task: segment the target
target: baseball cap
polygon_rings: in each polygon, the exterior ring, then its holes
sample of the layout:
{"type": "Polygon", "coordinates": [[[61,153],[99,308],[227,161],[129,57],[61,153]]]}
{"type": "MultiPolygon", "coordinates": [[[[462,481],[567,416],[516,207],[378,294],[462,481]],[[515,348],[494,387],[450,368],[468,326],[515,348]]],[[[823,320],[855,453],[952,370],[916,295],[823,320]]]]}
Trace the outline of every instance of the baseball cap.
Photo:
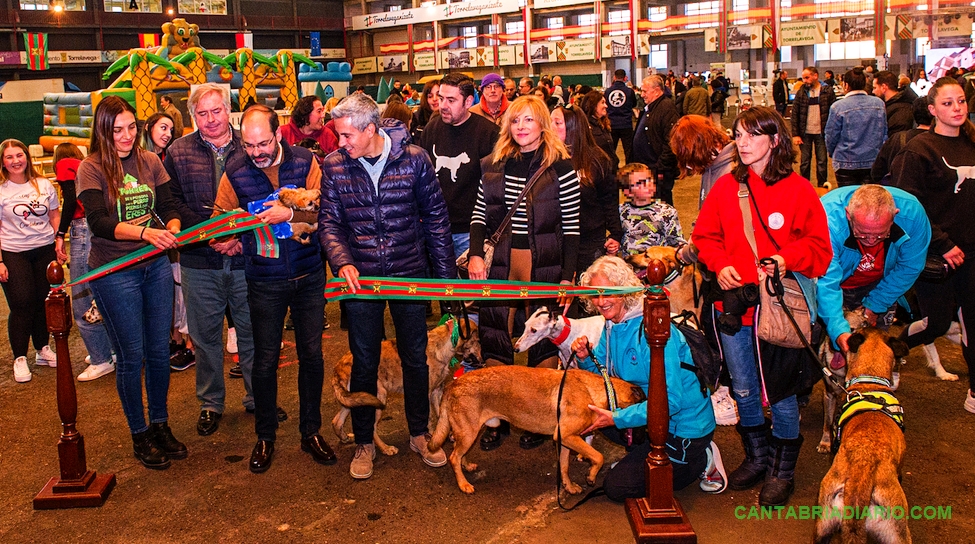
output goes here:
{"type": "Polygon", "coordinates": [[[492,84],[497,84],[503,87],[504,83],[503,79],[500,75],[492,73],[488,73],[481,81],[481,89],[482,89],[492,84]]]}

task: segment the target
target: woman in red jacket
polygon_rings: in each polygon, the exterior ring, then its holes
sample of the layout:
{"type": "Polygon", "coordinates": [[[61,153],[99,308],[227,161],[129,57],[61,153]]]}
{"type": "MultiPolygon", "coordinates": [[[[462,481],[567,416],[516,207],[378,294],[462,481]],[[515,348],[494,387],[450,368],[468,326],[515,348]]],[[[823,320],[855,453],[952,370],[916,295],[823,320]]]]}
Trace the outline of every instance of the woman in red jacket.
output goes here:
{"type": "Polygon", "coordinates": [[[832,254],[824,210],[810,182],[793,172],[796,154],[789,131],[780,115],[771,108],[757,107],[742,113],[733,124],[737,148],[736,164],[731,172],[718,180],[705,200],[693,233],[693,242],[699,249],[699,260],[715,273],[724,296],[714,307],[722,314],[717,320],[723,352],[732,380],[733,395],[738,405],[740,420],[738,428],[745,450],[745,462],[728,476],[732,489],[748,489],[764,479],[759,501],[763,505],[784,505],[792,492],[794,470],[802,440],[799,430],[799,415],[796,393],[809,385],[808,374],[803,371],[805,353],[760,342],[755,338],[752,321],[761,275],[773,273],[773,266],[760,268],[757,262],[768,256],[777,262],[780,273],[795,272],[807,277],[821,276],[827,270],[832,254]],[[747,198],[758,255],[754,253],[745,235],[740,198],[747,198]],[[772,423],[765,419],[763,401],[770,406],[772,423]],[[771,424],[771,440],[767,436],[771,424]]]}

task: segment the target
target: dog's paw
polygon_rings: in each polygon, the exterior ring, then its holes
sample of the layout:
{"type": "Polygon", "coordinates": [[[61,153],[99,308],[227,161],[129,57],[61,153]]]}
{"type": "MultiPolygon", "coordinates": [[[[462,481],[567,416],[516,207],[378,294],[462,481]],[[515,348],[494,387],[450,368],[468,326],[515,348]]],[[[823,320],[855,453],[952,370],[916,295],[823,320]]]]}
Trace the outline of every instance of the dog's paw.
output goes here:
{"type": "Polygon", "coordinates": [[[463,470],[469,472],[473,472],[477,470],[478,469],[478,465],[476,463],[472,463],[464,462],[462,466],[463,470]]]}
{"type": "Polygon", "coordinates": [[[393,456],[398,454],[399,450],[395,446],[391,446],[387,445],[386,447],[379,447],[380,452],[387,456],[393,456]]]}
{"type": "Polygon", "coordinates": [[[564,485],[565,489],[569,494],[574,495],[581,494],[582,490],[581,486],[573,482],[569,482],[564,485]]]}
{"type": "Polygon", "coordinates": [[[473,486],[468,482],[459,482],[458,484],[461,491],[467,494],[473,494],[475,490],[473,486]]]}
{"type": "Polygon", "coordinates": [[[354,435],[353,433],[349,433],[339,439],[340,443],[347,444],[353,443],[354,441],[354,435]]]}
{"type": "Polygon", "coordinates": [[[824,438],[817,446],[816,451],[821,454],[826,454],[830,452],[831,448],[831,444],[828,440],[824,438]]]}
{"type": "Polygon", "coordinates": [[[958,381],[959,377],[957,374],[953,374],[942,369],[940,371],[936,370],[935,374],[937,378],[943,381],[958,381]]]}

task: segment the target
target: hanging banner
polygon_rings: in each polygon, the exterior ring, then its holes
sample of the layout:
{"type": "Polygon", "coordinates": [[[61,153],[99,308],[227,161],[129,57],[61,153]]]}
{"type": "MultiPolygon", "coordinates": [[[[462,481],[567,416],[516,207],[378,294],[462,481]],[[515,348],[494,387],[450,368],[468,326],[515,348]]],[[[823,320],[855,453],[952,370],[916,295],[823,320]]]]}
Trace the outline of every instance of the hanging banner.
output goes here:
{"type": "Polygon", "coordinates": [[[482,67],[494,67],[494,51],[493,47],[480,47],[478,48],[471,49],[472,55],[472,62],[471,66],[482,67]]]}
{"type": "Polygon", "coordinates": [[[630,57],[633,53],[633,45],[629,35],[623,36],[610,36],[601,38],[601,55],[603,58],[616,57],[630,57]]]}
{"type": "Polygon", "coordinates": [[[826,43],[826,30],[827,24],[825,20],[817,20],[815,21],[793,22],[782,22],[780,26],[779,39],[780,46],[802,46],[826,43]]]}
{"type": "Polygon", "coordinates": [[[829,20],[828,25],[830,37],[830,42],[850,42],[871,41],[875,39],[876,31],[876,20],[872,17],[850,17],[846,18],[834,19],[829,20]]]}
{"type": "Polygon", "coordinates": [[[519,4],[519,0],[471,0],[466,2],[443,4],[436,6],[439,13],[438,20],[443,21],[453,19],[458,19],[474,17],[478,17],[486,15],[516,12],[520,10],[519,4]]]}
{"type": "Polygon", "coordinates": [[[958,13],[951,15],[946,15],[936,16],[937,26],[937,38],[948,37],[969,36],[972,34],[973,20],[973,13],[963,14],[958,13]]]}
{"type": "Polygon", "coordinates": [[[595,41],[592,39],[580,39],[576,40],[564,40],[553,42],[555,46],[554,62],[574,61],[591,60],[595,60],[595,41]]]}
{"type": "Polygon", "coordinates": [[[437,20],[439,11],[436,6],[430,6],[397,11],[385,12],[354,16],[352,18],[352,28],[357,31],[411,24],[432,22],[437,20]]]}
{"type": "Polygon", "coordinates": [[[160,45],[159,34],[139,34],[139,47],[145,49],[157,47],[160,45]]]}
{"type": "Polygon", "coordinates": [[[471,49],[452,49],[450,50],[444,50],[440,51],[440,69],[445,70],[449,70],[466,69],[472,66],[473,57],[471,49]]]}
{"type": "Polygon", "coordinates": [[[542,9],[581,4],[593,4],[593,0],[534,0],[533,9],[542,9]]]}
{"type": "MultiPolygon", "coordinates": [[[[86,64],[99,63],[103,62],[103,52],[99,51],[48,51],[45,58],[47,65],[54,64],[86,64]]],[[[26,52],[19,52],[21,64],[29,64],[29,59],[26,52]]]]}
{"type": "Polygon", "coordinates": [[[704,28],[704,47],[705,51],[710,52],[718,52],[718,36],[717,29],[713,28],[704,28]]]}
{"type": "Polygon", "coordinates": [[[48,54],[48,33],[24,33],[25,47],[26,63],[29,70],[45,70],[49,69],[48,54]]]}
{"type": "Polygon", "coordinates": [[[735,50],[761,49],[763,45],[762,25],[745,25],[741,26],[729,26],[727,30],[727,50],[735,50]]]}
{"type": "Polygon", "coordinates": [[[407,55],[389,55],[376,58],[379,59],[379,72],[400,72],[407,71],[407,55]]]}
{"type": "Polygon", "coordinates": [[[508,66],[522,64],[524,63],[524,48],[520,45],[504,45],[498,47],[497,54],[498,65],[503,66],[508,66]]]}
{"type": "Polygon", "coordinates": [[[427,71],[436,70],[436,55],[432,52],[414,53],[414,70],[419,71],[427,71]]]}
{"type": "Polygon", "coordinates": [[[377,57],[365,57],[363,58],[357,58],[353,60],[352,74],[357,75],[359,74],[376,73],[378,69],[377,57]]]}

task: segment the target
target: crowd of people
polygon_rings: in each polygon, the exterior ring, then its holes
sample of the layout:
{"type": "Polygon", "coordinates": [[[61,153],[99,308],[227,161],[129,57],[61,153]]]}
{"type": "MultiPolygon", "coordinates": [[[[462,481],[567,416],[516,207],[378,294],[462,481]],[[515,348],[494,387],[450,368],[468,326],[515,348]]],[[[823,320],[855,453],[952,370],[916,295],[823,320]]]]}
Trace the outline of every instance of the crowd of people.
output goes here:
{"type": "MultiPolygon", "coordinates": [[[[231,372],[246,384],[242,407],[255,415],[256,442],[248,466],[255,474],[269,470],[274,457],[278,423],[289,417],[277,404],[277,366],[288,313],[297,344],[300,448],[321,465],[338,459],[321,433],[326,266],[355,293],[361,276],[457,279],[457,257],[466,254],[468,278],[605,286],[639,286],[637,272],[622,259],[655,246],[673,246],[683,262],[697,262],[708,271],[712,288],[704,312],[728,372],[722,388],[711,397],[701,386],[684,336],[674,327],[665,350],[670,425],[668,442],[676,489],[695,483],[708,493],[761,486],[761,505],[785,505],[792,493],[800,447],[799,413],[818,374],[806,352],[760,340],[756,334],[756,288],[768,276],[793,277],[817,305],[827,340],[843,354],[852,331],[843,310],[861,313],[871,325],[888,328],[899,301],[913,288],[919,305],[903,334],[911,345],[930,343],[958,319],[964,330],[975,330],[975,268],[966,257],[975,251],[975,231],[965,216],[975,192],[967,177],[975,167],[975,134],[963,86],[952,77],[937,80],[927,97],[906,99],[884,71],[873,76],[871,97],[863,69],[844,73],[842,97],[809,66],[787,121],[779,97],[789,95],[784,76],[774,84],[775,108],[753,107],[735,117],[729,135],[700,80],[647,75],[640,83],[641,108],[621,69],[605,91],[564,85],[560,77],[515,81],[490,73],[477,84],[467,75],[452,72],[416,91],[394,91],[383,109],[363,91],[325,104],[315,96],[302,97],[285,126],[266,105],[246,108],[237,130],[230,125],[230,94],[217,84],[195,86],[186,105],[197,129],[181,138],[171,113],[156,113],[139,129],[133,108],[119,97],[105,97],[95,110],[89,157],[67,143],[58,148],[56,170],[66,203],[61,211],[53,185],[34,170],[25,145],[12,139],[0,143],[0,279],[10,308],[9,331],[16,382],[32,377],[26,357],[32,339],[36,365],[55,366],[43,313],[47,263],[66,261],[64,235],[70,234],[72,277],[150,245],[176,254],[176,233],[233,208],[250,209],[268,225],[294,221],[318,226],[312,244],[280,238],[277,258],[264,256],[252,234],[181,246],[175,268],[163,256],[74,287],[74,314],[90,358],[81,382],[113,373],[136,456],[147,468],[163,469],[189,452],[170,430],[167,403],[173,340],[182,328],[195,357],[200,436],[216,433],[226,407],[223,332],[229,318],[239,363],[231,372]],[[688,236],[673,206],[673,187],[700,174],[700,213],[688,236]],[[746,456],[740,466],[726,473],[713,435],[715,424],[735,424],[746,456]],[[294,210],[267,196],[285,185],[320,192],[320,212],[294,210]],[[926,260],[942,261],[951,273],[941,280],[918,279],[926,260]],[[839,188],[819,198],[829,174],[828,156],[839,188]],[[810,182],[812,152],[816,152],[816,183],[810,182]],[[484,248],[489,239],[495,248],[489,264],[484,248]]],[[[571,346],[583,369],[624,379],[648,391],[649,346],[643,334],[642,295],[600,295],[581,305],[570,300],[483,301],[475,308],[483,358],[487,365],[514,365],[513,339],[538,307],[566,306],[572,316],[601,314],[607,323],[596,347],[581,338],[571,346]]],[[[410,447],[431,468],[447,464],[443,450],[430,451],[426,316],[425,302],[349,300],[342,305],[352,357],[350,392],[376,394],[385,310],[391,315],[400,356],[410,447]]],[[[606,493],[615,500],[643,495],[647,439],[632,431],[646,426],[646,404],[618,410],[593,409],[593,427],[629,452],[606,476],[606,493]]],[[[373,475],[375,410],[361,406],[351,410],[355,444],[349,475],[362,480],[373,475]]],[[[528,366],[555,368],[557,346],[542,342],[529,349],[528,366]]],[[[963,334],[963,353],[972,383],[963,408],[975,414],[975,351],[963,334]]],[[[504,420],[480,437],[483,450],[499,448],[511,429],[504,420]]],[[[551,438],[525,431],[519,446],[533,449],[551,438]]],[[[721,73],[711,80],[711,96],[728,91],[721,73]]]]}

